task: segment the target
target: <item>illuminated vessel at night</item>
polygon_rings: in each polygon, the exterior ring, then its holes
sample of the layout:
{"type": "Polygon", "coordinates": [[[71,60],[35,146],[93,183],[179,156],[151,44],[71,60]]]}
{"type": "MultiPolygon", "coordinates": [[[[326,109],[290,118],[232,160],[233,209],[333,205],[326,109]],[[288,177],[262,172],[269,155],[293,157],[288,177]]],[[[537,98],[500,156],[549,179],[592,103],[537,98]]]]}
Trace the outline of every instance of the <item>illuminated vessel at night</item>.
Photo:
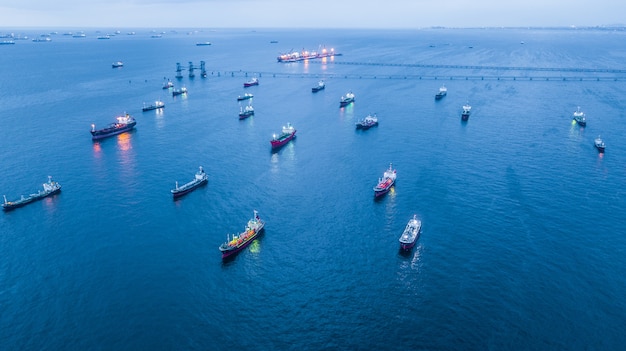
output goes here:
{"type": "Polygon", "coordinates": [[[414,247],[415,243],[419,237],[422,223],[419,219],[418,220],[415,214],[412,219],[410,219],[405,228],[402,234],[399,239],[400,245],[401,250],[409,250],[414,247]]]}
{"type": "Polygon", "coordinates": [[[245,119],[254,115],[254,110],[253,106],[249,105],[244,108],[240,108],[239,117],[240,121],[242,119],[245,119]]]}
{"type": "Polygon", "coordinates": [[[32,194],[26,197],[22,195],[20,199],[15,201],[7,201],[6,196],[4,196],[4,202],[2,205],[4,211],[8,211],[16,208],[21,207],[27,204],[44,198],[51,195],[58,193],[61,189],[61,185],[57,182],[53,181],[51,176],[48,176],[48,181],[43,184],[43,190],[44,191],[40,190],[36,193],[32,194]]]}
{"type": "Polygon", "coordinates": [[[340,102],[340,107],[344,107],[354,102],[355,100],[355,96],[352,92],[348,92],[346,95],[341,97],[340,102]]]}
{"type": "Polygon", "coordinates": [[[95,128],[95,124],[92,124],[92,131],[91,129],[92,139],[95,140],[100,139],[115,135],[120,134],[124,132],[132,130],[136,124],[136,120],[127,113],[123,116],[116,116],[116,122],[111,124],[106,127],[102,129],[96,130],[95,128]]]}
{"type": "Polygon", "coordinates": [[[586,120],[585,113],[579,109],[581,108],[579,106],[576,111],[573,114],[573,120],[574,120],[581,126],[586,126],[586,120]]]}
{"type": "Polygon", "coordinates": [[[397,176],[396,170],[392,168],[392,164],[390,164],[389,169],[385,171],[382,178],[379,178],[378,183],[373,189],[376,197],[381,196],[387,193],[394,184],[397,176]]]}
{"type": "Polygon", "coordinates": [[[222,253],[222,259],[225,259],[234,255],[249,245],[258,235],[264,229],[265,222],[261,220],[256,210],[254,210],[254,217],[249,220],[244,231],[237,235],[227,236],[227,241],[220,245],[219,249],[222,253]]]}
{"type": "Polygon", "coordinates": [[[277,148],[281,147],[287,143],[294,138],[296,133],[296,129],[289,123],[287,123],[287,126],[283,126],[282,131],[283,132],[279,135],[274,134],[272,140],[270,141],[272,148],[277,148]]]}
{"type": "Polygon", "coordinates": [[[342,56],[338,53],[335,53],[334,49],[326,50],[328,49],[324,48],[320,51],[311,51],[303,50],[299,52],[297,51],[293,51],[279,55],[277,58],[277,62],[294,62],[306,60],[311,59],[317,59],[336,56],[342,56]]]}
{"type": "Polygon", "coordinates": [[[144,106],[142,107],[142,111],[146,111],[155,110],[157,109],[164,108],[165,105],[163,101],[159,100],[155,101],[154,104],[148,105],[147,106],[144,102],[144,106]]]}

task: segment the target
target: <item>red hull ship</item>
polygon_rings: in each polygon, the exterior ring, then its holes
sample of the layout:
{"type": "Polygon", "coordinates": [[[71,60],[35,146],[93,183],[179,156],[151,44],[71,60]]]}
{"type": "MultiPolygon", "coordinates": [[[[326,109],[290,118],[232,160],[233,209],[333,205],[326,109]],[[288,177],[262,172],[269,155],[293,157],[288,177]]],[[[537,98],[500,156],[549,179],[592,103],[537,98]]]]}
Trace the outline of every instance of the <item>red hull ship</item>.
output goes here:
{"type": "Polygon", "coordinates": [[[244,83],[243,86],[245,87],[249,87],[259,85],[259,82],[257,78],[252,78],[251,80],[244,83]]]}
{"type": "Polygon", "coordinates": [[[274,133],[273,138],[270,142],[272,146],[273,149],[281,147],[287,143],[294,138],[296,133],[296,129],[289,123],[288,122],[287,126],[283,126],[282,133],[283,134],[279,135],[279,136],[275,134],[274,133]]]}
{"type": "Polygon", "coordinates": [[[226,259],[233,256],[253,242],[258,235],[263,230],[265,222],[260,219],[256,210],[255,209],[253,218],[249,220],[244,231],[238,235],[228,236],[227,241],[222,244],[219,249],[222,253],[222,259],[226,259]]]}
{"type": "Polygon", "coordinates": [[[390,164],[389,169],[384,172],[383,177],[379,179],[378,183],[373,189],[375,193],[375,197],[381,196],[387,193],[394,184],[396,179],[397,174],[395,169],[392,169],[392,164],[390,164]]]}

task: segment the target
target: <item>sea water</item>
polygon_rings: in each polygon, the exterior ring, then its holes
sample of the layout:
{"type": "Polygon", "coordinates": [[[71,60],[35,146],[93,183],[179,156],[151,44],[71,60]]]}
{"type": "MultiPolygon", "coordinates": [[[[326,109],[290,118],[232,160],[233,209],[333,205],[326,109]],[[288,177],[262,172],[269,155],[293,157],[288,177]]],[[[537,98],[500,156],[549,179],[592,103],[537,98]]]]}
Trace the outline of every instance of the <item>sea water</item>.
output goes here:
{"type": "MultiPolygon", "coordinates": [[[[557,29],[431,29],[396,31],[340,30],[167,30],[157,39],[150,30],[125,30],[108,40],[96,39],[110,28],[75,39],[58,30],[50,42],[21,41],[0,47],[0,192],[10,200],[38,190],[49,174],[63,186],[61,193],[0,216],[0,344],[4,350],[73,350],[397,349],[620,349],[625,342],[626,294],[624,224],[626,164],[625,31],[557,29]],[[223,263],[218,247],[230,235],[241,232],[255,209],[266,222],[265,232],[235,258],[223,263]],[[93,143],[90,126],[104,127],[125,111],[137,119],[136,130],[93,143]],[[275,62],[280,52],[333,49],[342,56],[287,64],[275,62]],[[191,181],[199,165],[209,174],[209,184],[174,202],[170,191],[176,183],[191,181]],[[414,213],[423,223],[422,234],[412,252],[400,253],[398,238],[414,213]],[[397,184],[385,197],[375,200],[372,188],[391,163],[398,173],[397,184]],[[269,140],[289,122],[297,129],[297,138],[273,153],[269,140]],[[253,93],[254,117],[238,120],[243,92],[253,93]],[[380,124],[368,130],[356,130],[355,122],[375,112],[380,124]],[[579,105],[588,117],[585,129],[572,123],[572,114],[579,105]],[[208,76],[189,78],[189,61],[198,67],[204,60],[208,76]],[[169,80],[189,93],[175,97],[161,86],[169,80]],[[162,110],[141,112],[142,105],[160,99],[167,105],[162,110]],[[607,144],[605,155],[598,153],[592,141],[600,134],[607,144]],[[465,102],[472,105],[472,116],[464,124],[459,115],[465,102]],[[339,109],[339,99],[352,91],[357,102],[339,109]],[[244,89],[243,82],[257,76],[261,85],[244,89]],[[442,84],[449,94],[438,102],[433,98],[442,84]],[[327,89],[314,94],[310,90],[322,79],[327,89]],[[176,62],[182,66],[182,78],[176,79],[176,62]],[[120,69],[110,66],[119,59],[125,63],[120,69]]],[[[24,32],[32,38],[43,33],[38,28],[24,32]]]]}

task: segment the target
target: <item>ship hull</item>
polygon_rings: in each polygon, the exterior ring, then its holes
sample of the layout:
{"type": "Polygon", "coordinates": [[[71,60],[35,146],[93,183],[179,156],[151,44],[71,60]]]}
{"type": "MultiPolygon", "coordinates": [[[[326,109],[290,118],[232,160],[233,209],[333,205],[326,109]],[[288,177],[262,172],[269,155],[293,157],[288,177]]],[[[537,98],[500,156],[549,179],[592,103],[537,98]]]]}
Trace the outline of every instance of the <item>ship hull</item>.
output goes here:
{"type": "Polygon", "coordinates": [[[242,113],[240,114],[239,115],[239,119],[241,120],[245,119],[254,115],[254,113],[242,113]]]}
{"type": "Polygon", "coordinates": [[[274,140],[270,141],[271,145],[273,149],[282,147],[294,138],[295,138],[295,131],[294,133],[287,137],[283,139],[278,140],[274,140]]]}
{"type": "Polygon", "coordinates": [[[468,114],[462,114],[461,117],[462,121],[466,121],[468,120],[470,115],[468,114]]]}
{"type": "Polygon", "coordinates": [[[354,100],[349,100],[351,101],[341,101],[340,103],[340,107],[344,107],[354,102],[354,100]]]}
{"type": "Polygon", "coordinates": [[[207,183],[208,183],[208,179],[204,179],[199,182],[185,189],[179,190],[174,189],[172,190],[171,191],[174,199],[177,199],[189,193],[203,185],[207,183]]]}
{"type": "Polygon", "coordinates": [[[264,226],[255,232],[255,234],[251,238],[244,243],[243,242],[240,246],[230,249],[226,250],[222,250],[220,249],[222,253],[222,259],[227,259],[233,257],[252,243],[260,234],[264,230],[264,226]]]}
{"type": "Polygon", "coordinates": [[[147,106],[142,108],[143,113],[144,112],[158,109],[163,108],[164,108],[164,105],[158,105],[160,106],[152,105],[151,106],[147,106]]]}
{"type": "Polygon", "coordinates": [[[131,130],[135,127],[136,123],[135,121],[134,123],[133,123],[121,128],[117,128],[110,130],[106,130],[108,129],[101,130],[91,131],[92,136],[92,140],[97,140],[105,138],[123,133],[131,130]]]}
{"type": "Polygon", "coordinates": [[[10,211],[14,209],[19,208],[31,203],[53,195],[59,193],[61,190],[60,186],[59,188],[54,190],[47,193],[37,195],[27,199],[26,201],[20,201],[3,204],[3,210],[6,211],[10,211]]]}
{"type": "Polygon", "coordinates": [[[388,193],[391,187],[390,185],[390,187],[383,189],[378,190],[374,190],[374,194],[376,198],[377,197],[383,196],[388,193]]]}

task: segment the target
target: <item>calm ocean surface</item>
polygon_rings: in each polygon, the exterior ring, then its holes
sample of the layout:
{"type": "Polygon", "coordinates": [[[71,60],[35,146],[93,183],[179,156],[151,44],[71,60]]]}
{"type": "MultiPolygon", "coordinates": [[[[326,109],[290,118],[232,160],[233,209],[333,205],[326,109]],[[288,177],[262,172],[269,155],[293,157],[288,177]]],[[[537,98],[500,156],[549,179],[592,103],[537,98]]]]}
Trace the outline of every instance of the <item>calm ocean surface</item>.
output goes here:
{"type": "MultiPolygon", "coordinates": [[[[98,41],[95,29],[80,39],[58,33],[47,43],[17,40],[15,45],[0,45],[0,192],[10,200],[37,191],[50,174],[63,186],[62,193],[0,216],[0,343],[2,350],[316,350],[327,349],[622,350],[626,341],[626,237],[626,121],[626,32],[605,30],[431,29],[411,31],[301,30],[166,31],[161,38],[151,38],[150,29],[98,41]],[[255,208],[266,221],[265,233],[230,262],[222,262],[218,246],[231,234],[241,231],[255,208]],[[103,127],[124,111],[138,119],[135,131],[92,143],[89,125],[103,127]],[[276,56],[291,49],[317,49],[320,44],[344,54],[326,62],[276,63],[276,56]],[[199,165],[209,174],[209,184],[174,202],[169,192],[176,182],[190,181],[199,165]],[[423,232],[414,250],[400,254],[398,237],[414,213],[423,221],[423,232]],[[398,172],[396,187],[381,200],[374,200],[372,188],[391,162],[398,172]],[[269,139],[289,121],[298,129],[297,138],[276,153],[270,150],[269,139]],[[175,79],[176,63],[198,65],[205,60],[209,77],[175,79]],[[252,92],[256,116],[240,122],[237,95],[252,92]],[[379,126],[366,131],[355,131],[355,122],[370,113],[378,114],[379,126]],[[161,87],[166,78],[188,88],[187,97],[174,97],[161,87]],[[587,114],[587,128],[571,124],[577,105],[587,114]],[[165,101],[163,113],[140,111],[144,102],[165,101]],[[356,94],[356,103],[340,110],[339,98],[350,90],[356,94]],[[460,122],[461,106],[468,101],[474,109],[468,123],[460,122]],[[600,134],[608,145],[604,155],[597,153],[592,141],[600,134]],[[433,97],[443,83],[449,94],[438,102],[433,97]],[[327,89],[312,95],[311,89],[323,77],[327,89]],[[261,84],[244,90],[242,84],[254,75],[261,84]],[[122,59],[125,67],[112,70],[111,63],[122,59]],[[195,46],[207,40],[212,46],[195,46]]],[[[50,30],[32,30],[23,32],[33,38],[50,30]]]]}

